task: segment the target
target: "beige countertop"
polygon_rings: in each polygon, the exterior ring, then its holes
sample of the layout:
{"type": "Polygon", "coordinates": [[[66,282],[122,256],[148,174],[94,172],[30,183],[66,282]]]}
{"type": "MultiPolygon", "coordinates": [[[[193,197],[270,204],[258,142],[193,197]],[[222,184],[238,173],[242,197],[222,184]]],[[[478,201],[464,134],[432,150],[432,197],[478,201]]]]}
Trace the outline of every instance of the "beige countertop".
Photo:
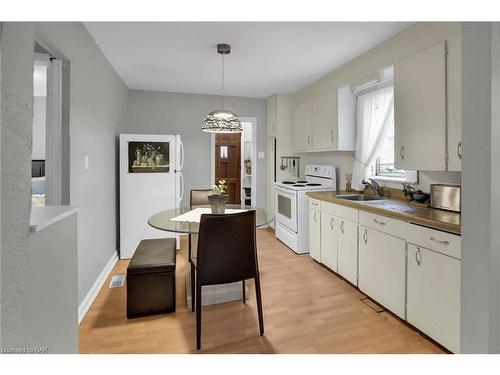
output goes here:
{"type": "Polygon", "coordinates": [[[396,198],[388,198],[383,200],[373,201],[353,201],[337,198],[336,195],[347,194],[353,194],[353,193],[330,191],[323,191],[319,192],[308,192],[307,195],[312,198],[358,209],[390,217],[436,229],[460,235],[461,233],[461,217],[459,213],[430,208],[420,204],[396,198]]]}

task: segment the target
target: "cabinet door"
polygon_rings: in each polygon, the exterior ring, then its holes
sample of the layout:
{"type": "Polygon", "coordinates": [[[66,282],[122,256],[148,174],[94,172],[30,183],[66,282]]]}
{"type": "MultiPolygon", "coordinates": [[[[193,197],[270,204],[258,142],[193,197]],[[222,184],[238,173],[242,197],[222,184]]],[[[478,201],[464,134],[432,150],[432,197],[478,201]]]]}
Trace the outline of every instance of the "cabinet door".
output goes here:
{"type": "Polygon", "coordinates": [[[358,224],[342,219],[338,219],[338,273],[354,285],[358,285],[358,224]]]}
{"type": "Polygon", "coordinates": [[[359,286],[360,290],[392,312],[403,319],[405,318],[405,256],[406,244],[404,240],[392,236],[360,225],[359,256],[359,286]]]}
{"type": "Polygon", "coordinates": [[[412,244],[408,244],[407,312],[407,321],[426,334],[453,352],[458,353],[460,349],[460,260],[412,244]]]}
{"type": "Polygon", "coordinates": [[[337,241],[338,225],[339,219],[326,213],[321,212],[321,263],[337,273],[337,241]]]}
{"type": "Polygon", "coordinates": [[[307,102],[300,105],[294,109],[293,121],[294,125],[294,145],[296,151],[307,151],[311,149],[312,145],[312,133],[311,135],[312,127],[312,109],[311,102],[307,102]]]}
{"type": "Polygon", "coordinates": [[[278,96],[274,95],[267,99],[267,137],[276,137],[277,119],[277,97],[278,96]]]}
{"type": "Polygon", "coordinates": [[[321,263],[321,218],[320,211],[311,209],[309,211],[309,236],[310,256],[317,261],[321,263]]]}
{"type": "Polygon", "coordinates": [[[445,41],[398,62],[394,66],[394,80],[395,142],[395,166],[400,169],[435,171],[446,171],[446,72],[445,41]]]}
{"type": "Polygon", "coordinates": [[[461,96],[462,92],[461,67],[461,34],[449,39],[447,43],[447,48],[448,52],[447,57],[447,105],[448,145],[448,171],[461,171],[462,148],[461,141],[461,129],[462,125],[461,116],[461,96]]]}
{"type": "Polygon", "coordinates": [[[333,149],[337,149],[337,118],[336,114],[337,112],[335,95],[331,93],[327,93],[312,100],[312,144],[314,150],[333,149]]]}

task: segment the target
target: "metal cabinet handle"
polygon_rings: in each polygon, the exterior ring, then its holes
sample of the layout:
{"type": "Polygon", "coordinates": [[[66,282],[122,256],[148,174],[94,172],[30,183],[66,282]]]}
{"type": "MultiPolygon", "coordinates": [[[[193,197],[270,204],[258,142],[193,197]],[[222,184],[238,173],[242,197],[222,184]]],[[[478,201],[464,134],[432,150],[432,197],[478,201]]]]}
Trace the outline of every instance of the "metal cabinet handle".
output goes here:
{"type": "Polygon", "coordinates": [[[367,244],[367,239],[368,241],[367,235],[367,231],[365,228],[364,232],[363,237],[365,244],[367,244]]]}
{"type": "Polygon", "coordinates": [[[307,137],[307,143],[310,144],[310,138],[312,137],[308,136],[307,137]]]}
{"type": "Polygon", "coordinates": [[[330,221],[330,226],[332,230],[334,229],[333,224],[333,218],[331,218],[330,221]]]}
{"type": "Polygon", "coordinates": [[[344,234],[344,221],[342,221],[340,227],[342,234],[344,234]]]}
{"type": "Polygon", "coordinates": [[[457,147],[457,154],[459,159],[462,160],[462,142],[460,142],[462,141],[458,142],[457,147]]]}
{"type": "Polygon", "coordinates": [[[421,253],[421,251],[419,247],[417,247],[417,250],[415,254],[415,258],[417,265],[421,265],[422,258],[421,253]]]}
{"type": "Polygon", "coordinates": [[[310,203],[314,206],[318,206],[318,203],[316,202],[312,202],[310,203]]]}
{"type": "Polygon", "coordinates": [[[316,219],[317,211],[314,212],[314,218],[313,216],[314,219],[315,224],[317,221],[316,219]]]}
{"type": "Polygon", "coordinates": [[[405,145],[401,146],[400,151],[400,156],[403,161],[404,159],[404,146],[405,145]]]}
{"type": "Polygon", "coordinates": [[[334,132],[332,129],[331,134],[331,141],[333,144],[334,140],[334,132]]]}
{"type": "Polygon", "coordinates": [[[387,224],[384,222],[378,221],[377,219],[373,219],[373,220],[375,223],[383,226],[387,224]]]}
{"type": "Polygon", "coordinates": [[[450,243],[449,241],[445,240],[437,240],[436,238],[432,237],[430,237],[430,240],[439,244],[444,245],[449,245],[450,243]]]}

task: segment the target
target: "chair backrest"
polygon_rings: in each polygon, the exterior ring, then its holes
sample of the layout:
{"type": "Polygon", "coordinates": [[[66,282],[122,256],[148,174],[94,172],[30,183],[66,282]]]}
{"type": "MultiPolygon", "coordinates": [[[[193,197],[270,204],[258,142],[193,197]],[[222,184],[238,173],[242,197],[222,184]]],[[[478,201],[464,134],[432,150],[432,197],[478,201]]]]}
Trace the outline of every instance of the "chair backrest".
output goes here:
{"type": "Polygon", "coordinates": [[[190,206],[203,205],[208,205],[209,203],[208,196],[212,194],[213,194],[211,189],[197,189],[193,190],[190,190],[190,206]]]}
{"type": "Polygon", "coordinates": [[[255,277],[258,273],[258,267],[256,243],[256,231],[255,210],[232,214],[201,214],[197,254],[197,275],[202,285],[222,284],[234,282],[255,277]]]}

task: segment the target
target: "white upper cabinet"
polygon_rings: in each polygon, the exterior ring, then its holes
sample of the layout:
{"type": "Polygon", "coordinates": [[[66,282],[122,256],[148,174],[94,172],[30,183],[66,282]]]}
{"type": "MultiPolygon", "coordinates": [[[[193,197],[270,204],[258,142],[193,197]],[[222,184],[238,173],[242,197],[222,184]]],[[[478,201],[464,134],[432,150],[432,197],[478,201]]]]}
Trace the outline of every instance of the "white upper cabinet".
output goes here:
{"type": "Polygon", "coordinates": [[[307,151],[311,150],[312,146],[312,105],[310,101],[308,101],[300,105],[294,109],[293,114],[293,128],[294,146],[296,151],[307,151]]]}
{"type": "Polygon", "coordinates": [[[312,99],[296,107],[294,111],[294,140],[295,150],[299,152],[318,151],[350,151],[354,150],[355,142],[355,129],[354,116],[352,115],[353,107],[353,99],[349,89],[348,98],[342,90],[342,96],[337,96],[337,91],[329,91],[312,99]],[[342,110],[342,115],[338,114],[338,110],[342,110]],[[342,108],[337,107],[342,104],[342,108]]]}
{"type": "Polygon", "coordinates": [[[461,127],[462,123],[461,116],[461,103],[462,85],[461,74],[462,70],[461,65],[461,34],[449,39],[447,43],[448,54],[447,57],[447,101],[448,145],[448,171],[461,171],[462,148],[461,135],[461,127]]]}
{"type": "Polygon", "coordinates": [[[434,46],[421,51],[394,64],[395,116],[395,166],[400,169],[435,171],[446,171],[446,165],[446,59],[446,46],[444,41],[434,46]]]}
{"type": "Polygon", "coordinates": [[[337,143],[336,118],[337,111],[335,98],[333,94],[329,93],[317,97],[312,100],[312,146],[314,150],[330,150],[336,148],[337,143]]]}
{"type": "Polygon", "coordinates": [[[278,96],[274,95],[267,99],[267,137],[276,137],[277,121],[277,97],[278,96]]]}

